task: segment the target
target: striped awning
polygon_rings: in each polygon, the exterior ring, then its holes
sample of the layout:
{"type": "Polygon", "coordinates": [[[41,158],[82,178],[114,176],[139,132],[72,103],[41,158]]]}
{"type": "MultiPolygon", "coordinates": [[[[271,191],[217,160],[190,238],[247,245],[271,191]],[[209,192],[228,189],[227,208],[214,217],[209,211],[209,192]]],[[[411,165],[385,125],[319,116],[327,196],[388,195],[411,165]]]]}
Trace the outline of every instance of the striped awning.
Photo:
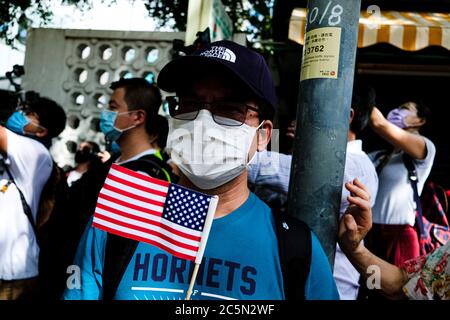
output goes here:
{"type": "MultiPolygon", "coordinates": [[[[371,13],[361,12],[359,28],[358,48],[364,48],[379,43],[388,43],[407,51],[414,51],[422,49],[429,46],[440,46],[450,50],[450,14],[438,13],[410,12],[386,11],[382,11],[376,15],[371,13]]],[[[290,39],[303,45],[306,20],[306,9],[302,8],[298,8],[293,10],[290,21],[289,32],[289,39],[290,39]]]]}

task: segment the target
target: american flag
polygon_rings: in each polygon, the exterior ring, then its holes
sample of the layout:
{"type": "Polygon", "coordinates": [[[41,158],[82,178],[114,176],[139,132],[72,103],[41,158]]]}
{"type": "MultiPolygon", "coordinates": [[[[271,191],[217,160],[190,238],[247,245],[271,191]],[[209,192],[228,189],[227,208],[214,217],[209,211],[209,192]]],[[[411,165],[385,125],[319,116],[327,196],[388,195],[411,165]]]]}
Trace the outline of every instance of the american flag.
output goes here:
{"type": "Polygon", "coordinates": [[[218,200],[218,196],[212,196],[197,192],[168,182],[153,178],[141,173],[113,164],[101,190],[98,199],[93,221],[93,227],[121,236],[154,245],[178,257],[200,263],[202,258],[207,239],[214,215],[218,200]]]}

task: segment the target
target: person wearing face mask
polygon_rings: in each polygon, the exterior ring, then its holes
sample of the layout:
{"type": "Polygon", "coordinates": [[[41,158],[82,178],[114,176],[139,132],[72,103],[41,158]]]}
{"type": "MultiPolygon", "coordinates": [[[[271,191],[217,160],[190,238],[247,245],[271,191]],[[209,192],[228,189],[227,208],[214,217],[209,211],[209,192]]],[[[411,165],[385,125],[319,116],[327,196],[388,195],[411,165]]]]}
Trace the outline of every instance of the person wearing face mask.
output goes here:
{"type": "Polygon", "coordinates": [[[65,126],[66,116],[63,109],[54,101],[34,94],[28,96],[26,101],[8,119],[5,126],[0,125],[0,249],[0,300],[30,299],[38,296],[38,265],[40,248],[37,242],[36,231],[38,223],[38,209],[42,192],[52,173],[53,167],[53,162],[48,149],[51,145],[51,140],[62,132],[65,126]]]}
{"type": "Polygon", "coordinates": [[[76,164],[75,168],[67,173],[67,183],[70,188],[73,183],[79,180],[83,175],[85,173],[90,169],[93,162],[100,161],[98,154],[100,153],[100,149],[98,145],[94,142],[90,141],[84,141],[80,143],[79,148],[75,154],[74,160],[76,164]]]}
{"type": "MultiPolygon", "coordinates": [[[[82,266],[86,264],[85,259],[90,259],[89,255],[83,255],[91,246],[89,235],[93,230],[90,222],[96,206],[98,195],[112,163],[117,163],[128,168],[162,180],[171,181],[175,178],[163,152],[167,137],[167,119],[157,114],[161,103],[161,95],[158,88],[142,78],[133,78],[129,79],[121,79],[111,84],[112,94],[110,98],[108,109],[101,112],[100,119],[100,128],[108,142],[112,156],[102,165],[89,169],[80,180],[74,183],[77,193],[71,191],[69,201],[72,205],[70,217],[66,216],[59,222],[66,227],[60,227],[56,230],[70,230],[71,234],[66,237],[65,244],[61,246],[66,258],[62,266],[58,268],[58,274],[62,274],[62,280],[57,285],[52,296],[64,293],[64,297],[68,299],[82,298],[78,294],[84,295],[85,287],[79,292],[75,290],[68,290],[66,286],[67,275],[66,271],[67,267],[73,264],[82,266]]],[[[131,240],[104,233],[106,243],[117,243],[117,239],[124,242],[124,246],[131,247],[136,243],[131,240]]],[[[76,157],[80,160],[86,156],[81,145],[76,157]]],[[[87,295],[95,295],[95,291],[88,291],[87,295]]],[[[58,234],[55,238],[63,236],[58,234]]],[[[86,286],[90,286],[88,280],[86,286]]]]}
{"type": "MultiPolygon", "coordinates": [[[[374,204],[378,188],[378,177],[374,166],[370,158],[363,150],[363,142],[360,138],[363,131],[367,127],[376,96],[375,90],[361,79],[355,78],[353,90],[348,135],[345,166],[340,208],[340,217],[344,215],[349,205],[347,198],[350,194],[344,185],[356,178],[366,186],[371,195],[370,204],[374,204]]],[[[254,162],[249,166],[248,175],[251,188],[258,196],[272,208],[279,206],[287,208],[289,181],[291,170],[292,156],[265,150],[264,152],[259,152],[254,162]]],[[[341,248],[337,245],[333,272],[341,300],[356,300],[358,296],[360,276],[342,252],[341,248]]],[[[288,129],[289,134],[295,135],[295,124],[292,124],[293,128],[288,129]]]]}
{"type": "MultiPolygon", "coordinates": [[[[192,54],[170,61],[161,71],[158,77],[158,87],[169,92],[175,92],[177,96],[167,97],[170,112],[169,129],[166,148],[173,162],[180,170],[180,185],[206,193],[219,196],[219,202],[206,247],[203,261],[199,269],[192,299],[285,299],[285,284],[300,292],[295,298],[310,299],[335,299],[339,298],[328,261],[316,236],[305,226],[298,246],[309,252],[308,260],[296,261],[294,270],[301,280],[295,283],[284,283],[285,270],[281,264],[274,216],[269,208],[248,189],[246,169],[258,150],[264,150],[272,134],[272,119],[277,99],[269,70],[262,56],[247,48],[229,41],[220,41],[209,44],[192,54]]],[[[111,248],[107,243],[106,234],[99,229],[89,228],[80,245],[75,263],[82,267],[81,289],[65,290],[64,299],[174,300],[184,299],[191,277],[194,263],[176,257],[152,245],[140,243],[129,253],[116,255],[116,259],[107,258],[111,248]]]]}
{"type": "MultiPolygon", "coordinates": [[[[158,88],[143,78],[122,79],[112,83],[110,87],[113,91],[109,103],[108,110],[101,111],[100,120],[100,130],[104,134],[107,141],[111,146],[111,152],[117,156],[110,160],[121,164],[139,159],[145,157],[149,157],[156,161],[164,159],[161,153],[165,146],[166,142],[166,130],[158,112],[161,102],[161,95],[158,88]]],[[[155,177],[166,180],[170,180],[170,173],[165,166],[155,177]]]]}
{"type": "Polygon", "coordinates": [[[379,187],[373,211],[373,219],[374,225],[371,239],[368,244],[376,255],[399,267],[407,260],[417,258],[420,254],[418,235],[414,228],[416,204],[414,198],[414,192],[408,177],[408,171],[403,160],[406,155],[411,158],[416,170],[418,180],[417,187],[420,196],[425,182],[430,173],[436,153],[436,149],[433,143],[427,138],[420,135],[419,131],[426,122],[430,114],[429,110],[423,105],[413,102],[408,102],[390,111],[386,119],[376,107],[372,112],[369,123],[374,132],[391,144],[393,148],[392,152],[377,151],[370,154],[377,169],[379,177],[379,187]]]}
{"type": "Polygon", "coordinates": [[[286,270],[280,261],[274,214],[268,206],[249,190],[247,169],[255,158],[257,152],[265,150],[270,140],[273,128],[272,121],[277,101],[271,74],[262,56],[231,41],[219,41],[206,46],[192,55],[175,60],[164,67],[158,78],[159,88],[177,95],[168,98],[170,117],[167,148],[172,160],[181,171],[180,184],[210,194],[219,196],[219,202],[205,252],[205,276],[216,281],[207,281],[194,287],[204,300],[212,297],[240,299],[340,299],[327,259],[316,236],[308,229],[310,257],[309,272],[303,283],[289,282],[286,270]],[[291,296],[284,286],[302,291],[302,295],[291,296]],[[236,267],[232,273],[230,266],[236,267]]]}
{"type": "Polygon", "coordinates": [[[93,141],[82,141],[79,146],[74,158],[76,165],[74,169],[64,174],[64,184],[58,186],[59,191],[51,217],[46,227],[46,236],[45,241],[41,246],[40,272],[41,288],[41,298],[48,300],[56,300],[60,298],[66,281],[67,267],[72,264],[75,251],[82,233],[91,215],[91,208],[95,203],[98,191],[96,179],[101,176],[101,172],[106,170],[100,157],[100,147],[93,141]]]}

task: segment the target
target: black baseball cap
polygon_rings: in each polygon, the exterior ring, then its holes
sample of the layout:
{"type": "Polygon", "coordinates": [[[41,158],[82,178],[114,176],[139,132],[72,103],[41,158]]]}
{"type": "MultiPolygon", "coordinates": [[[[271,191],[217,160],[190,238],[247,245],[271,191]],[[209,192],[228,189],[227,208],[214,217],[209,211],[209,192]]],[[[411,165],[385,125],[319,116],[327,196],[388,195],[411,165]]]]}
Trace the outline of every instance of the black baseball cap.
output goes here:
{"type": "Polygon", "coordinates": [[[213,67],[224,68],[240,79],[245,86],[275,111],[277,103],[277,98],[271,74],[267,65],[263,57],[258,53],[248,48],[231,41],[224,40],[211,43],[189,55],[177,58],[166,64],[160,72],[157,79],[158,87],[165,91],[172,92],[176,92],[185,85],[196,66],[203,67],[206,65],[211,66],[211,72],[214,72],[213,67]]]}

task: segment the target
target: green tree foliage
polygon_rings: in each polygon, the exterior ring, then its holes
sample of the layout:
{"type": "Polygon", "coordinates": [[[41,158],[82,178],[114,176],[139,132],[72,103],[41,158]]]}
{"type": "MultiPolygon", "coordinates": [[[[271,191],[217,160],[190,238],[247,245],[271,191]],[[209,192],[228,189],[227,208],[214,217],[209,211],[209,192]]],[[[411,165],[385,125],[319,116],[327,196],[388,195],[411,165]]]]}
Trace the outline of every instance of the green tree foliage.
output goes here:
{"type": "MultiPolygon", "coordinates": [[[[247,33],[251,35],[251,39],[272,39],[271,20],[273,4],[274,0],[254,0],[248,1],[226,0],[222,0],[228,14],[233,22],[235,30],[247,33]],[[244,2],[249,4],[244,6],[244,2]]],[[[151,0],[146,2],[146,6],[150,16],[157,18],[159,27],[171,26],[178,31],[186,31],[188,0],[175,0],[171,1],[161,0],[151,0]]]]}
{"type": "MultiPolygon", "coordinates": [[[[51,7],[55,0],[0,0],[0,39],[4,39],[9,44],[13,44],[14,40],[19,39],[23,36],[23,31],[30,27],[32,23],[36,23],[36,18],[41,25],[44,25],[51,21],[52,15],[51,7]]],[[[221,0],[234,24],[235,31],[248,33],[251,40],[257,41],[261,39],[268,39],[272,38],[271,29],[271,20],[273,4],[274,0],[252,0],[248,1],[228,0],[221,0]]],[[[150,16],[156,18],[159,28],[172,26],[175,30],[182,31],[186,30],[188,0],[146,0],[145,5],[150,16]]],[[[59,3],[76,6],[83,10],[88,10],[92,5],[92,0],[59,0],[59,3]]],[[[103,0],[103,2],[112,5],[117,1],[114,0],[103,0]]]]}
{"type": "MultiPolygon", "coordinates": [[[[44,25],[50,22],[52,17],[52,1],[48,0],[0,0],[0,39],[3,39],[8,45],[13,45],[14,40],[22,40],[23,34],[33,22],[31,18],[37,19],[40,24],[44,25]]],[[[85,9],[89,8],[91,0],[60,0],[60,3],[65,4],[74,5],[80,8],[85,9]]]]}

